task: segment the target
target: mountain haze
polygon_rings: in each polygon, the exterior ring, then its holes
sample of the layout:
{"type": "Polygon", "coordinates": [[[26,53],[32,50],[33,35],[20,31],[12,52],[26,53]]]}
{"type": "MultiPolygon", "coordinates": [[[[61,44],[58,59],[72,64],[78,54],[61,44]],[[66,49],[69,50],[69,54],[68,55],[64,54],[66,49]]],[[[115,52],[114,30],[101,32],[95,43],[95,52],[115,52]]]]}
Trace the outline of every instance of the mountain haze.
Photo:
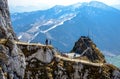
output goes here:
{"type": "Polygon", "coordinates": [[[14,28],[15,31],[20,39],[24,41],[31,42],[37,42],[44,43],[45,39],[48,38],[51,40],[53,45],[57,48],[62,51],[70,51],[70,50],[73,46],[75,41],[82,35],[88,35],[98,46],[101,50],[107,52],[115,54],[120,54],[120,43],[119,45],[120,38],[118,34],[120,34],[120,21],[120,11],[105,4],[100,2],[94,1],[93,2],[87,3],[79,3],[68,6],[58,6],[60,5],[54,6],[54,7],[47,10],[43,10],[31,12],[21,13],[16,13],[11,15],[12,21],[14,28]]]}

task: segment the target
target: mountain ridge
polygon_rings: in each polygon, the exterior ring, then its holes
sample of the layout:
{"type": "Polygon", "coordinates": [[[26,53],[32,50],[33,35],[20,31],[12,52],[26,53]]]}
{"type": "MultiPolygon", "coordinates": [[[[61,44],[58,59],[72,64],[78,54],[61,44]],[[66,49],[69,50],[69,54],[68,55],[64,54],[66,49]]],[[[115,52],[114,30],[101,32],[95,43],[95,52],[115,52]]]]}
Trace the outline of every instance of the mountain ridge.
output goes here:
{"type": "MultiPolygon", "coordinates": [[[[22,33],[22,34],[26,34],[25,35],[23,38],[24,42],[25,40],[24,37],[28,36],[31,38],[32,37],[36,34],[39,35],[32,41],[40,42],[44,43],[45,38],[48,36],[53,38],[51,39],[54,45],[56,44],[54,43],[59,42],[59,45],[54,46],[56,47],[62,47],[63,45],[68,46],[70,46],[69,49],[65,50],[65,51],[69,51],[72,47],[76,39],[74,38],[79,38],[80,35],[88,35],[88,28],[91,33],[90,34],[90,35],[94,40],[97,44],[100,49],[102,49],[104,52],[107,46],[108,51],[110,50],[112,53],[116,51],[117,50],[111,51],[110,49],[112,48],[119,50],[118,48],[120,45],[116,44],[116,48],[114,47],[112,47],[114,44],[111,44],[112,46],[110,46],[109,42],[110,43],[112,41],[108,40],[112,38],[115,44],[115,40],[116,36],[119,32],[118,31],[119,28],[118,27],[120,24],[116,21],[119,21],[120,13],[120,11],[114,8],[108,6],[102,3],[100,4],[103,5],[104,5],[111,9],[104,9],[88,6],[83,6],[78,8],[74,8],[70,6],[62,6],[63,10],[59,9],[59,7],[58,5],[56,10],[55,7],[44,11],[38,11],[30,13],[20,14],[16,16],[12,15],[12,20],[14,28],[18,35],[22,33]],[[71,38],[72,38],[70,44],[71,42],[72,46],[68,45],[67,41],[60,41],[63,40],[63,37],[62,37],[58,39],[57,35],[56,37],[52,37],[52,36],[56,36],[53,34],[57,33],[56,34],[60,35],[60,33],[54,31],[56,30],[62,33],[63,32],[65,33],[63,34],[62,34],[66,40],[68,40],[71,38]],[[57,26],[55,25],[59,26],[50,31],[45,34],[44,35],[44,31],[50,28],[50,27],[57,26]],[[31,31],[33,27],[36,28],[34,27],[38,28],[38,31],[34,31],[32,36],[32,34],[29,30],[31,29],[31,31]],[[64,22],[64,19],[66,19],[70,16],[75,16],[69,20],[65,20],[64,22]],[[110,30],[112,32],[113,32],[112,36],[109,35],[110,30]],[[106,43],[106,46],[101,45],[103,44],[101,43],[106,43]],[[43,37],[42,40],[38,37],[41,36],[43,37]],[[78,33],[72,32],[72,29],[78,33]],[[73,37],[70,35],[72,33],[75,37],[73,37]],[[28,20],[21,20],[23,19],[27,18],[28,20]],[[103,38],[102,41],[98,39],[103,38]],[[69,33],[65,32],[66,29],[68,32],[69,33]],[[66,37],[65,37],[64,34],[67,36],[69,37],[66,37]],[[44,25],[47,23],[48,23],[48,25],[44,25]],[[115,29],[116,31],[118,33],[115,33],[115,29]],[[24,30],[22,29],[24,26],[24,30]],[[81,33],[79,29],[81,29],[81,33]],[[76,26],[75,27],[75,28],[72,27],[76,26]],[[74,29],[77,28],[79,28],[78,29],[74,29]],[[60,44],[61,42],[63,44],[60,44]],[[23,21],[24,21],[24,25],[23,22],[23,21]],[[62,29],[64,30],[59,30],[62,29]],[[102,31],[101,33],[99,32],[102,31]],[[104,33],[105,35],[102,34],[104,33]],[[103,18],[104,16],[104,20],[103,18]],[[86,31],[85,29],[86,27],[86,31]],[[106,32],[105,30],[106,28],[106,32]],[[99,35],[100,37],[98,37],[99,35]],[[70,38],[68,39],[66,38],[70,38]],[[107,38],[107,42],[106,40],[107,38]],[[58,41],[56,41],[57,39],[58,41]],[[31,17],[28,17],[29,16],[31,17]],[[63,24],[60,24],[61,23],[63,24]],[[20,29],[17,29],[18,28],[20,29]],[[96,33],[98,34],[95,34],[96,33]]],[[[64,51],[64,49],[64,48],[59,49],[64,51]]],[[[120,38],[118,38],[117,41],[120,40],[120,38]]],[[[27,42],[30,39],[26,39],[27,42]]],[[[84,4],[84,5],[88,5],[89,3],[88,4],[84,4]]],[[[94,2],[95,3],[94,1],[92,4],[92,6],[94,2]]]]}

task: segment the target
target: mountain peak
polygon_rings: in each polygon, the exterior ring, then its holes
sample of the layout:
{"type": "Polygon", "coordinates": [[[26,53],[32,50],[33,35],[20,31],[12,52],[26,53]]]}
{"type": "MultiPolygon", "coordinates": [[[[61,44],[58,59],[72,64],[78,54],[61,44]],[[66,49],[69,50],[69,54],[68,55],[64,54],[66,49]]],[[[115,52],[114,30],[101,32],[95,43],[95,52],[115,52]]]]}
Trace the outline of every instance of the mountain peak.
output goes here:
{"type": "MultiPolygon", "coordinates": [[[[60,9],[66,7],[62,5],[55,5],[54,7],[53,5],[52,9],[60,9]]],[[[51,9],[51,8],[50,8],[50,9],[51,9]]]]}
{"type": "Polygon", "coordinates": [[[72,5],[71,6],[75,8],[81,8],[79,7],[89,6],[97,8],[102,8],[103,9],[108,8],[108,5],[105,4],[101,2],[97,1],[92,1],[88,2],[82,2],[84,3],[79,2],[72,5]]]}
{"type": "Polygon", "coordinates": [[[74,52],[80,54],[80,55],[85,57],[89,60],[93,62],[99,62],[97,61],[102,62],[106,62],[104,56],[96,46],[90,38],[85,36],[81,36],[80,38],[75,44],[72,50],[74,52]]]}
{"type": "Polygon", "coordinates": [[[102,9],[108,8],[108,5],[105,4],[101,2],[96,1],[92,1],[88,3],[88,6],[90,6],[98,8],[104,8],[102,9]]]}

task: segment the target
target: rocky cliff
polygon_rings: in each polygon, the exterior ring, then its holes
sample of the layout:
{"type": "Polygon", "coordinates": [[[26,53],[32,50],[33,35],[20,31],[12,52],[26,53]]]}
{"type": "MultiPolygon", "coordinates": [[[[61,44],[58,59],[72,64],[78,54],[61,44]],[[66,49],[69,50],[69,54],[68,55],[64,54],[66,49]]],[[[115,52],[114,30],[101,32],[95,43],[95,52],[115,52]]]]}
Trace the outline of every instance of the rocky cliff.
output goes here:
{"type": "Polygon", "coordinates": [[[92,61],[93,62],[100,62],[105,63],[106,62],[104,56],[96,46],[90,38],[85,36],[81,36],[80,38],[75,44],[72,50],[72,52],[74,52],[80,54],[80,55],[88,60],[92,61]]]}
{"type": "Polygon", "coordinates": [[[24,54],[22,52],[17,46],[14,42],[14,40],[17,40],[15,33],[14,33],[12,28],[11,25],[10,16],[8,7],[7,0],[0,0],[0,43],[1,41],[0,46],[0,79],[20,79],[24,78],[24,72],[26,67],[24,54]],[[2,43],[2,39],[6,39],[7,40],[4,44],[2,43]]]}
{"type": "Polygon", "coordinates": [[[86,37],[82,37],[76,42],[75,46],[72,51],[75,54],[79,54],[79,56],[80,57],[72,55],[74,56],[71,59],[68,55],[64,54],[61,54],[57,51],[50,45],[45,45],[34,43],[26,43],[18,41],[13,31],[11,26],[11,22],[9,16],[9,12],[7,2],[7,0],[0,0],[0,79],[120,79],[120,70],[114,66],[106,63],[106,62],[103,55],[102,54],[96,46],[90,39],[86,37]]]}
{"type": "Polygon", "coordinates": [[[25,79],[120,79],[120,70],[114,66],[110,64],[107,64],[104,58],[104,57],[100,51],[96,50],[97,49],[98,49],[93,42],[87,37],[85,37],[83,38],[89,39],[84,42],[79,42],[82,41],[83,37],[81,37],[75,45],[72,52],[76,51],[81,54],[80,55],[79,57],[69,58],[70,57],[64,54],[61,54],[54,49],[53,47],[48,45],[48,46],[37,44],[30,44],[32,45],[26,44],[26,45],[21,44],[17,45],[21,48],[25,55],[26,59],[27,66],[26,68],[25,75],[25,79]],[[81,45],[82,44],[84,48],[86,43],[90,42],[91,41],[91,44],[89,47],[90,47],[92,51],[90,52],[87,51],[83,54],[79,52],[82,52],[74,48],[81,48],[81,50],[85,50],[88,48],[84,49],[79,45],[81,45]]]}

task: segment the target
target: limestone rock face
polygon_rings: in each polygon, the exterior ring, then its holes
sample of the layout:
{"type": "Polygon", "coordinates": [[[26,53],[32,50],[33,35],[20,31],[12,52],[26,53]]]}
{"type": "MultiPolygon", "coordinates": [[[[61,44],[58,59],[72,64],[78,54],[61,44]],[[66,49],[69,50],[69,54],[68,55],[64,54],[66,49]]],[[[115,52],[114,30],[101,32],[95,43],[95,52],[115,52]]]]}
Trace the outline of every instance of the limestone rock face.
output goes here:
{"type": "Polygon", "coordinates": [[[14,40],[17,40],[15,33],[14,33],[12,28],[11,25],[10,17],[9,12],[7,1],[8,0],[0,0],[0,79],[23,79],[24,77],[24,73],[26,66],[24,54],[22,52],[14,42],[14,40]],[[3,40],[6,40],[6,42],[1,41],[3,40]]]}
{"type": "Polygon", "coordinates": [[[51,71],[51,68],[49,66],[53,67],[52,66],[54,65],[52,64],[55,59],[54,54],[55,56],[56,51],[54,50],[55,49],[47,46],[28,45],[18,45],[22,50],[26,58],[26,68],[25,75],[25,79],[50,79],[50,77],[47,77],[52,73],[49,73],[49,67],[50,69],[51,71]]]}
{"type": "Polygon", "coordinates": [[[93,62],[101,62],[105,63],[106,62],[104,56],[96,46],[90,38],[85,36],[81,36],[81,37],[75,44],[72,50],[72,52],[73,52],[77,53],[81,55],[81,57],[84,57],[93,62]]]}
{"type": "Polygon", "coordinates": [[[22,50],[26,58],[26,62],[27,66],[26,65],[25,75],[24,79],[120,79],[120,70],[114,66],[106,63],[104,62],[94,62],[87,60],[73,58],[73,59],[67,57],[59,54],[52,46],[52,48],[48,46],[38,46],[37,44],[35,45],[19,45],[19,46],[22,50]]]}
{"type": "Polygon", "coordinates": [[[10,38],[17,39],[15,33],[14,34],[13,30],[11,26],[11,23],[9,11],[8,7],[7,0],[0,0],[0,38],[8,38],[9,37],[10,38]]]}

